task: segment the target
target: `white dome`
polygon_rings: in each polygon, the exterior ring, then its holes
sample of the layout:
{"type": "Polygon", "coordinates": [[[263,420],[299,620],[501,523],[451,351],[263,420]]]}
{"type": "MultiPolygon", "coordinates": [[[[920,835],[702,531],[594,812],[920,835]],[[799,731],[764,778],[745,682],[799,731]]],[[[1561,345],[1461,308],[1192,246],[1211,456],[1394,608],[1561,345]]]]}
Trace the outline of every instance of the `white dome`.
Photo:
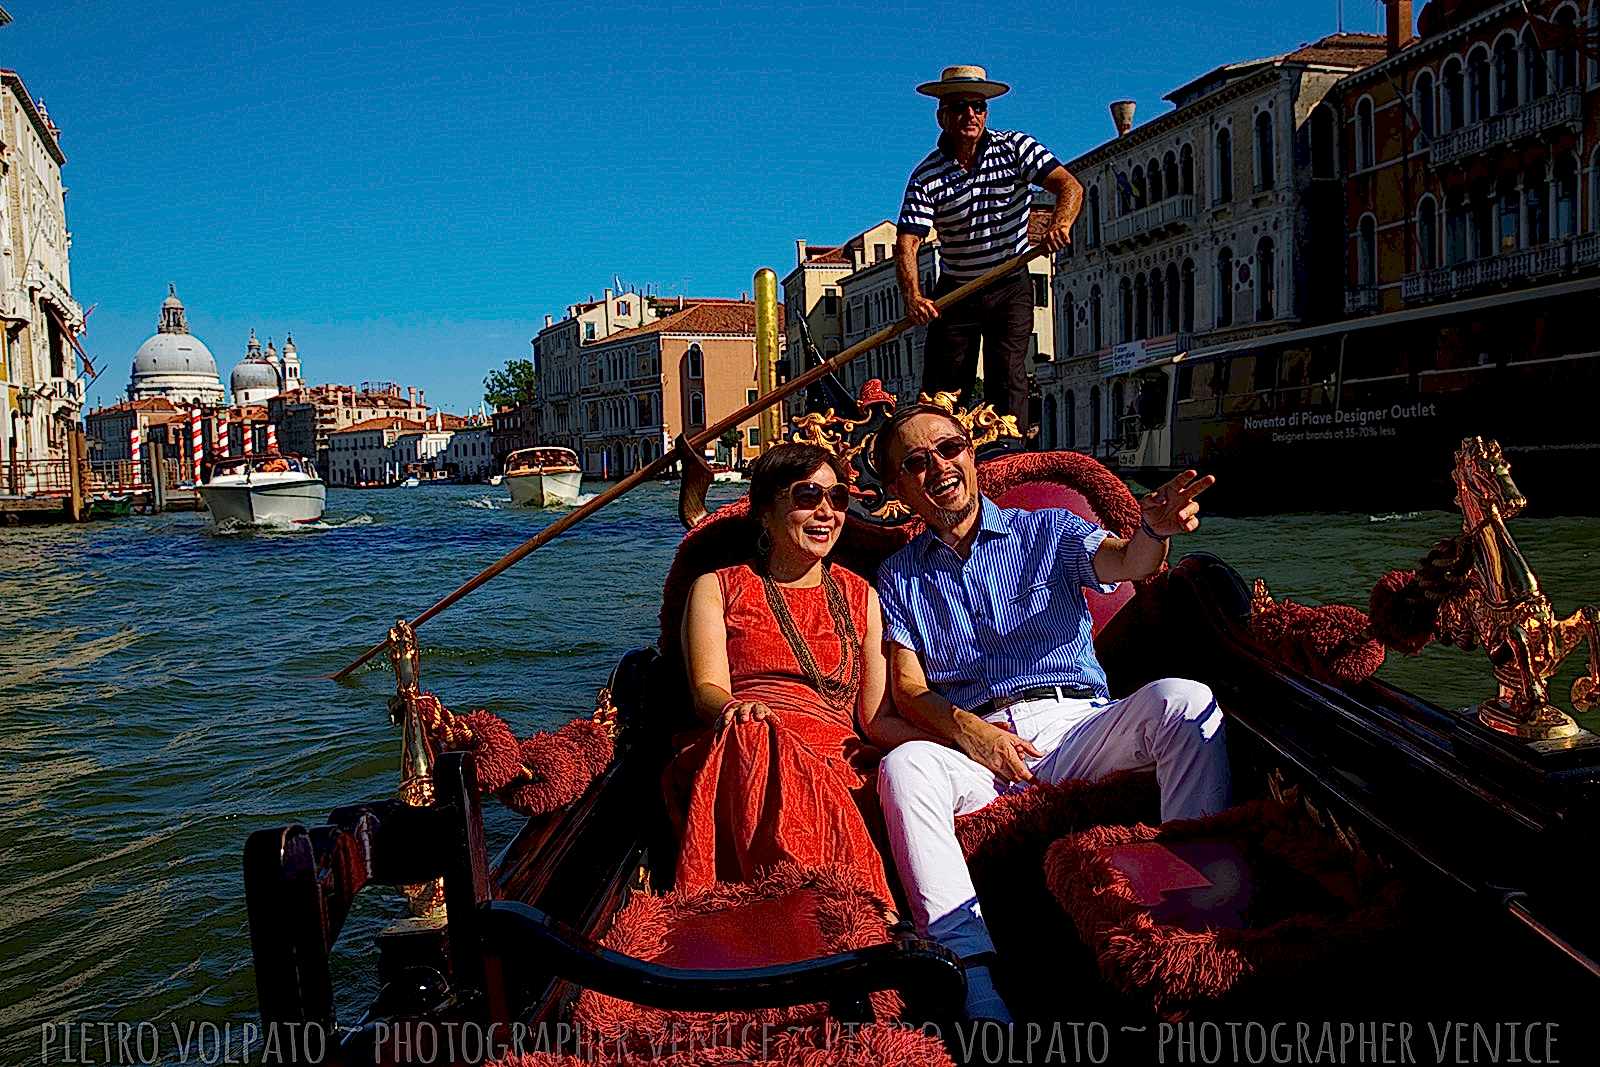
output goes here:
{"type": "Polygon", "coordinates": [[[135,384],[143,376],[187,374],[207,377],[221,384],[214,358],[205,345],[191,334],[159,333],[147,339],[135,353],[132,371],[135,384]]]}
{"type": "Polygon", "coordinates": [[[235,366],[230,374],[230,387],[236,399],[246,390],[270,389],[275,395],[279,388],[279,378],[276,370],[270,362],[258,359],[245,359],[235,366]]]}

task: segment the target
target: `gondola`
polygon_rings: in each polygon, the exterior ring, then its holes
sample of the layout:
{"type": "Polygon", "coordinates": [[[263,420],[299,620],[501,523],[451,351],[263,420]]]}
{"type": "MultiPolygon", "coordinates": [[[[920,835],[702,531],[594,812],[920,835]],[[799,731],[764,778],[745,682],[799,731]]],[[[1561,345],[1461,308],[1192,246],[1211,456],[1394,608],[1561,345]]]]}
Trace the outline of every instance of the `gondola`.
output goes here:
{"type": "MultiPolygon", "coordinates": [[[[1117,695],[1163,675],[1208,682],[1225,711],[1235,806],[1208,819],[1157,825],[1154,777],[1140,772],[1023,790],[957,822],[999,953],[998,979],[1019,1020],[1010,1030],[963,1023],[960,963],[824,872],[786,870],[708,895],[672,892],[676,843],[660,781],[676,734],[691,725],[676,628],[693,577],[739,558],[754,535],[744,500],[706,515],[692,477],[684,477],[684,536],[662,590],[660,641],[622,656],[597,698],[595,715],[518,743],[492,715],[451,713],[447,695],[427,693],[412,626],[400,621],[384,643],[397,680],[390,711],[402,734],[402,780],[396,796],[335,809],[324,824],[257,830],[245,844],[245,884],[261,1022],[307,1035],[288,1057],[322,1063],[478,1063],[1395,1062],[1583,1062],[1596,1044],[1590,1006],[1600,994],[1600,926],[1585,870],[1600,811],[1600,741],[1553,704],[1548,681],[1568,655],[1589,657],[1572,695],[1587,710],[1600,688],[1593,608],[1558,619],[1511,536],[1520,496],[1494,444],[1469,438],[1455,457],[1463,532],[1408,574],[1372,575],[1371,611],[1281,603],[1213,555],[1192,554],[1150,579],[1091,600],[1098,652],[1117,695]],[[1476,709],[1444,709],[1372,677],[1382,659],[1432,640],[1458,644],[1484,659],[1486,700],[1476,709]],[[339,1017],[330,954],[358,893],[403,891],[411,914],[357,951],[380,991],[359,1017],[339,1017]],[[486,854],[481,805],[504,800],[527,818],[498,858],[486,854]]],[[[980,409],[962,413],[980,444],[980,487],[1003,507],[1065,507],[1129,536],[1139,517],[1132,494],[1093,458],[1007,449],[1005,422],[980,409]]],[[[864,477],[834,559],[864,575],[918,527],[864,477]]],[[[795,433],[853,456],[894,402],[870,381],[848,412],[797,418],[795,433]]]]}

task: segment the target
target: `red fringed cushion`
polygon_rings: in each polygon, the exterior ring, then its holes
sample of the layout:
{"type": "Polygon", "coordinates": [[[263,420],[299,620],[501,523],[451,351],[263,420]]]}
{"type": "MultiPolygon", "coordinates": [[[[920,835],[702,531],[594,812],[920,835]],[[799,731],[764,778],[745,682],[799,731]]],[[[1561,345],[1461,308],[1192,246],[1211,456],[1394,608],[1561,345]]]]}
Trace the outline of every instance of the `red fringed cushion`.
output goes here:
{"type": "MultiPolygon", "coordinates": [[[[887,941],[887,906],[843,868],[805,868],[789,862],[777,866],[749,883],[719,883],[704,892],[635,895],[617,916],[601,944],[617,952],[667,965],[711,969],[761,966],[792,962],[862,948],[887,941]]],[[[703,1047],[726,1046],[748,1027],[780,1028],[821,1024],[827,1017],[827,1006],[821,1003],[748,1012],[672,1012],[636,1005],[585,989],[574,1008],[574,1023],[600,1040],[640,1052],[668,1028],[703,1047]]],[[[879,1021],[897,1019],[903,1007],[897,994],[885,991],[872,994],[873,1011],[879,1021]]]]}
{"type": "Polygon", "coordinates": [[[1251,636],[1273,656],[1290,667],[1330,684],[1354,684],[1367,680],[1382,664],[1385,657],[1384,647],[1371,634],[1367,616],[1358,609],[1345,605],[1302,606],[1287,599],[1272,603],[1253,612],[1250,621],[1251,636]]]}
{"type": "Polygon", "coordinates": [[[1263,799],[1202,819],[1170,822],[1164,825],[1101,826],[1060,839],[1045,854],[1045,876],[1051,891],[1097,959],[1101,973],[1112,986],[1170,1019],[1201,1006],[1248,1012],[1289,991],[1304,1000],[1310,990],[1350,989],[1368,969],[1384,965],[1386,935],[1399,925],[1400,885],[1279,803],[1263,799]]]}
{"type": "Polygon", "coordinates": [[[848,1031],[831,1024],[790,1030],[756,1031],[739,1047],[698,1047],[682,1036],[665,1033],[656,1036],[659,1047],[638,1054],[593,1045],[582,1054],[524,1053],[496,1061],[488,1067],[589,1067],[597,1062],[622,1067],[641,1067],[647,1063],[656,1067],[954,1067],[953,1061],[941,1040],[921,1031],[893,1025],[873,1024],[848,1031]]]}

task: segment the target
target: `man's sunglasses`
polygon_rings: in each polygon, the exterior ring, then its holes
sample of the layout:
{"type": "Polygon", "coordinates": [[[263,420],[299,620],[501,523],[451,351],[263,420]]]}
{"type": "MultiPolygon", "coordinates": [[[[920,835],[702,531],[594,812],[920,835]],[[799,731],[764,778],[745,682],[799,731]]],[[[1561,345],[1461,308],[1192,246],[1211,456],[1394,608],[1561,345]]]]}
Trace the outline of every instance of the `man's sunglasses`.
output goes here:
{"type": "Polygon", "coordinates": [[[929,449],[920,449],[907,454],[901,461],[900,468],[903,473],[916,477],[920,477],[930,468],[932,456],[935,452],[947,462],[953,462],[971,447],[970,441],[963,437],[948,437],[929,449]]]}
{"type": "Polygon", "coordinates": [[[817,508],[826,496],[833,510],[842,512],[848,509],[850,502],[850,489],[845,483],[839,483],[826,487],[811,481],[802,481],[792,485],[786,490],[795,509],[813,510],[817,508]]]}
{"type": "Polygon", "coordinates": [[[985,114],[989,106],[985,100],[958,100],[956,101],[948,101],[943,104],[943,109],[954,112],[958,112],[962,110],[970,110],[976,114],[985,114]]]}

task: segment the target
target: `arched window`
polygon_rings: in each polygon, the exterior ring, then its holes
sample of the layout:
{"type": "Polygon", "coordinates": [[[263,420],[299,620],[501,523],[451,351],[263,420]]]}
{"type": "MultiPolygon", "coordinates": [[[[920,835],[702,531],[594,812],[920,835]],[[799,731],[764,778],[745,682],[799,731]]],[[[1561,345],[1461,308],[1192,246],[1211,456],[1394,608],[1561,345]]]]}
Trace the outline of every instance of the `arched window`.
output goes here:
{"type": "Polygon", "coordinates": [[[1357,284],[1364,288],[1373,288],[1376,284],[1376,222],[1371,214],[1362,217],[1359,223],[1357,249],[1357,284]]]}
{"type": "Polygon", "coordinates": [[[1192,333],[1195,328],[1196,266],[1192,259],[1186,259],[1181,269],[1182,299],[1182,331],[1192,333]]]}
{"type": "Polygon", "coordinates": [[[1131,279],[1124,277],[1119,280],[1119,308],[1121,320],[1121,329],[1119,335],[1122,342],[1131,342],[1134,338],[1134,300],[1131,279]]]}
{"type": "Polygon", "coordinates": [[[1147,330],[1148,322],[1148,289],[1146,277],[1141,273],[1134,279],[1134,335],[1132,339],[1142,339],[1148,336],[1147,330]]]}
{"type": "Polygon", "coordinates": [[[1101,200],[1098,185],[1094,185],[1090,187],[1087,199],[1088,229],[1088,248],[1095,248],[1099,246],[1101,241],[1101,200]]]}
{"type": "Polygon", "coordinates": [[[1442,87],[1440,97],[1440,124],[1441,132],[1449,132],[1459,128],[1465,124],[1465,98],[1462,66],[1459,59],[1453,57],[1446,61],[1442,69],[1442,87]]]}
{"type": "Polygon", "coordinates": [[[1164,288],[1160,269],[1151,272],[1149,284],[1150,322],[1148,333],[1151,336],[1160,336],[1164,331],[1166,318],[1165,312],[1164,288]]]}
{"type": "Polygon", "coordinates": [[[1064,296],[1063,305],[1061,312],[1062,320],[1064,324],[1061,348],[1065,356],[1069,358],[1076,354],[1076,321],[1077,307],[1073,293],[1069,290],[1064,296]]]}
{"type": "Polygon", "coordinates": [[[1159,163],[1155,158],[1151,158],[1148,162],[1146,169],[1147,181],[1149,189],[1149,202],[1153,204],[1162,200],[1165,193],[1162,171],[1159,163]]]}
{"type": "Polygon", "coordinates": [[[1145,171],[1142,165],[1136,165],[1133,170],[1131,180],[1133,190],[1132,209],[1137,210],[1146,206],[1149,202],[1145,171]]]}
{"type": "Polygon", "coordinates": [[[1558,29],[1557,38],[1561,42],[1554,51],[1552,67],[1556,89],[1563,90],[1578,87],[1578,54],[1576,46],[1572,43],[1578,39],[1576,27],[1577,12],[1570,6],[1561,8],[1554,20],[1558,29]]]}
{"type": "Polygon", "coordinates": [[[1519,104],[1520,73],[1518,59],[1518,50],[1514,36],[1502,35],[1495,44],[1494,62],[1496,109],[1498,114],[1514,109],[1519,104]]]}
{"type": "Polygon", "coordinates": [[[1270,237],[1263,236],[1258,243],[1256,251],[1255,277],[1255,312],[1257,321],[1267,321],[1276,317],[1276,266],[1275,245],[1270,237]]]}
{"type": "Polygon", "coordinates": [[[1422,198],[1417,211],[1417,263],[1419,269],[1427,270],[1437,267],[1438,228],[1438,211],[1435,199],[1430,195],[1422,198]]]}
{"type": "Polygon", "coordinates": [[[1162,166],[1163,174],[1163,184],[1167,196],[1178,195],[1182,190],[1180,182],[1177,158],[1175,153],[1170,150],[1165,153],[1162,166]]]}
{"type": "Polygon", "coordinates": [[[1355,139],[1356,166],[1358,170],[1373,167],[1375,160],[1374,108],[1371,98],[1363,97],[1357,104],[1354,135],[1355,139]]]}
{"type": "Polygon", "coordinates": [[[1480,45],[1469,54],[1466,74],[1467,110],[1466,121],[1474,123],[1486,120],[1491,114],[1491,75],[1488,49],[1480,45]]]}
{"type": "Polygon", "coordinates": [[[1412,107],[1419,130],[1424,140],[1431,141],[1435,134],[1434,78],[1430,70],[1423,70],[1417,74],[1413,87],[1412,107]]]}
{"type": "Polygon", "coordinates": [[[1089,403],[1090,407],[1090,454],[1098,454],[1101,441],[1101,427],[1100,390],[1099,385],[1091,386],[1089,403]]]}
{"type": "Polygon", "coordinates": [[[1470,259],[1468,214],[1465,202],[1464,193],[1458,190],[1447,195],[1445,217],[1445,263],[1450,266],[1463,263],[1470,259]]]}
{"type": "Polygon", "coordinates": [[[1333,109],[1324,102],[1313,110],[1311,124],[1312,178],[1323,180],[1337,178],[1337,120],[1333,109]]]}
{"type": "Polygon", "coordinates": [[[1231,326],[1233,321],[1234,273],[1232,251],[1228,248],[1223,248],[1218,252],[1216,260],[1214,314],[1215,323],[1218,328],[1231,326]]]}
{"type": "Polygon", "coordinates": [[[1522,246],[1521,209],[1515,177],[1507,176],[1499,182],[1495,194],[1498,207],[1498,223],[1496,251],[1502,253],[1512,252],[1522,246]]]}
{"type": "Polygon", "coordinates": [[[1064,409],[1064,427],[1062,444],[1065,449],[1073,449],[1077,448],[1076,427],[1076,400],[1074,392],[1070,390],[1065,394],[1064,409]]]}
{"type": "Polygon", "coordinates": [[[704,377],[703,370],[703,354],[699,343],[689,345],[687,352],[687,377],[691,379],[699,379],[704,377]]]}
{"type": "Polygon", "coordinates": [[[1173,262],[1168,264],[1165,278],[1167,322],[1166,333],[1179,333],[1181,312],[1179,271],[1177,264],[1173,262]]]}
{"type": "Polygon", "coordinates": [[[692,426],[700,426],[705,424],[704,396],[700,391],[691,391],[689,398],[688,422],[692,426]]]}
{"type": "Polygon", "coordinates": [[[1555,163],[1553,185],[1555,201],[1553,218],[1554,230],[1553,236],[1559,239],[1572,236],[1578,232],[1578,175],[1577,160],[1564,154],[1555,163]]]}
{"type": "Polygon", "coordinates": [[[1524,187],[1523,191],[1524,207],[1523,231],[1525,235],[1524,246],[1529,247],[1546,243],[1550,237],[1550,215],[1549,190],[1545,175],[1546,168],[1540,165],[1529,171],[1524,177],[1524,187]]]}
{"type": "Polygon", "coordinates": [[[1533,29],[1529,26],[1524,28],[1520,42],[1521,59],[1523,82],[1523,99],[1528,102],[1540,99],[1549,93],[1548,77],[1549,73],[1547,59],[1539,48],[1533,29]]]}
{"type": "Polygon", "coordinates": [[[1259,191],[1272,189],[1274,185],[1275,161],[1273,127],[1271,111],[1264,110],[1256,115],[1254,122],[1254,144],[1255,188],[1259,191]]]}
{"type": "Polygon", "coordinates": [[[1047,393],[1042,400],[1041,439],[1042,447],[1046,450],[1052,450],[1056,449],[1055,432],[1056,413],[1055,408],[1055,398],[1047,393]]]}
{"type": "Polygon", "coordinates": [[[1104,347],[1103,320],[1103,297],[1101,288],[1096,285],[1091,288],[1089,310],[1089,320],[1091,351],[1098,351],[1104,347]]]}
{"type": "Polygon", "coordinates": [[[1185,143],[1181,148],[1179,161],[1181,188],[1182,193],[1186,195],[1193,195],[1195,189],[1193,149],[1190,144],[1185,143]]]}
{"type": "Polygon", "coordinates": [[[1216,174],[1214,203],[1231,202],[1233,194],[1233,161],[1230,129],[1223,127],[1217,131],[1214,146],[1214,167],[1216,174]]]}

